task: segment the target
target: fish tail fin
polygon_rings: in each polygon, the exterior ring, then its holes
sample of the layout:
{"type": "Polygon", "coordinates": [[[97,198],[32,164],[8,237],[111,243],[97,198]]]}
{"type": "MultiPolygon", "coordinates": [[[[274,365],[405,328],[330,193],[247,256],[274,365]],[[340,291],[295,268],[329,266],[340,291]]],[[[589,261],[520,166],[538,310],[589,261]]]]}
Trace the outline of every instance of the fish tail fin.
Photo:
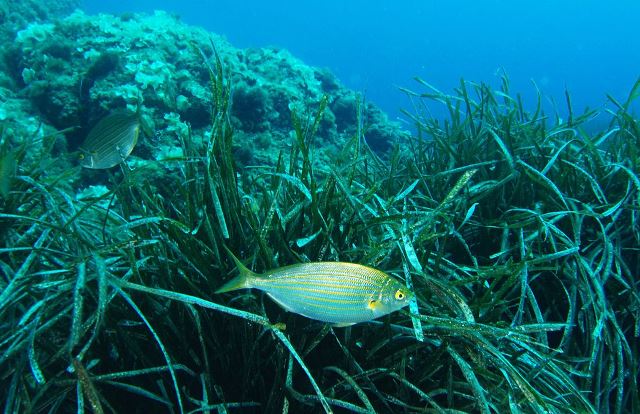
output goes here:
{"type": "Polygon", "coordinates": [[[226,283],[214,292],[217,293],[215,294],[228,292],[240,289],[251,288],[252,286],[251,281],[257,277],[257,275],[245,266],[227,247],[223,245],[223,246],[229,255],[233,260],[240,274],[226,283]]]}

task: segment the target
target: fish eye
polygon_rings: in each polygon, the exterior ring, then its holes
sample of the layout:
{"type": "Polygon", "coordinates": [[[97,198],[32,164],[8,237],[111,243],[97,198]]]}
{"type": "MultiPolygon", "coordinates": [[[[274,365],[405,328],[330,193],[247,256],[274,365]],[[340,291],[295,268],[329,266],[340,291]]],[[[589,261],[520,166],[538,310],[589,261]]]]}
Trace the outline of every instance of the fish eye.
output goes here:
{"type": "Polygon", "coordinates": [[[400,290],[397,290],[394,296],[396,300],[404,300],[406,297],[405,293],[400,290]]]}

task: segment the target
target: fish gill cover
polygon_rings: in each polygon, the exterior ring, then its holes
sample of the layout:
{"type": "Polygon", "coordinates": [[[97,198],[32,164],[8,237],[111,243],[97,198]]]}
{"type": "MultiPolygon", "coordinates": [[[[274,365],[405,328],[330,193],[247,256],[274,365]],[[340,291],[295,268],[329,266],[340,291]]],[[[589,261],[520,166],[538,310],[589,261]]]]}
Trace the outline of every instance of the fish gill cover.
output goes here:
{"type": "Polygon", "coordinates": [[[640,81],[624,96],[610,96],[612,124],[593,134],[581,128],[596,112],[573,113],[569,94],[566,121],[538,106],[524,108],[505,76],[499,89],[463,80],[452,94],[443,93],[421,78],[407,94],[420,106],[429,102],[443,104],[451,116],[435,120],[419,110],[408,112],[417,132],[406,134],[326,71],[307,67],[282,49],[237,50],[216,35],[182,24],[166,13],[88,16],[78,11],[55,20],[5,17],[19,12],[14,1],[4,6],[0,122],[0,396],[5,412],[333,412],[640,412],[638,389],[640,299],[638,295],[640,187],[638,175],[639,120],[629,109],[640,94],[640,81]],[[220,296],[213,293],[230,277],[234,264],[225,254],[225,246],[242,256],[256,273],[299,262],[346,261],[366,264],[403,278],[417,297],[413,307],[346,329],[317,323],[285,311],[254,290],[220,296]],[[113,111],[138,109],[142,121],[155,131],[141,141],[121,169],[82,170],[72,155],[95,123],[113,111]]]}

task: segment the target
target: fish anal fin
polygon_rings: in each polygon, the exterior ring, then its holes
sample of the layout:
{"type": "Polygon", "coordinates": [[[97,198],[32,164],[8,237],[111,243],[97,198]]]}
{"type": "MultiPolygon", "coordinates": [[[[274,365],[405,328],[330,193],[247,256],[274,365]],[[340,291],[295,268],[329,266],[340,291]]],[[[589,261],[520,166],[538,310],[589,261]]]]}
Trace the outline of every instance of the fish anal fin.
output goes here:
{"type": "Polygon", "coordinates": [[[356,322],[344,322],[342,323],[337,323],[331,324],[331,326],[337,328],[348,327],[356,324],[354,323],[356,322]]]}
{"type": "Polygon", "coordinates": [[[299,310],[295,310],[285,303],[279,299],[269,292],[266,292],[269,297],[281,307],[287,311],[300,314],[299,310]]]}

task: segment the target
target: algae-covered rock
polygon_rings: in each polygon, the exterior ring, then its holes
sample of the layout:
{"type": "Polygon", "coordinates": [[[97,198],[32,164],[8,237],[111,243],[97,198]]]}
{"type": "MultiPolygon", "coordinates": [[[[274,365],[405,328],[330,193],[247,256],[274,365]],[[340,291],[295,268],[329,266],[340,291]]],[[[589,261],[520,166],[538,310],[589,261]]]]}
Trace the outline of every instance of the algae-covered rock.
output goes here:
{"type": "MultiPolygon", "coordinates": [[[[139,110],[161,140],[152,145],[177,145],[176,133],[166,133],[178,122],[188,123],[195,138],[203,137],[211,121],[211,103],[210,76],[207,64],[214,62],[213,47],[217,52],[232,86],[231,122],[235,130],[234,143],[244,151],[241,160],[247,163],[270,163],[290,141],[292,107],[303,114],[312,113],[325,94],[329,102],[317,134],[319,156],[332,152],[356,131],[356,94],[342,86],[328,70],[308,67],[283,49],[236,49],[221,37],[182,23],[175,17],[163,12],[147,15],[128,14],[119,17],[103,14],[90,17],[77,9],[73,14],[53,22],[33,22],[15,33],[13,45],[4,56],[15,88],[32,103],[44,121],[60,129],[78,127],[67,134],[70,148],[76,148],[94,123],[111,111],[127,107],[131,111],[139,110]]],[[[375,150],[384,151],[401,136],[400,128],[388,122],[385,115],[373,105],[366,105],[365,122],[374,139],[368,140],[375,150]]],[[[150,143],[143,139],[140,144],[143,154],[150,143]]]]}
{"type": "Polygon", "coordinates": [[[79,0],[60,0],[43,2],[38,0],[4,0],[0,2],[0,35],[4,35],[20,29],[31,23],[36,23],[50,20],[57,17],[68,14],[81,5],[79,0]]]}
{"type": "MultiPolygon", "coordinates": [[[[55,136],[57,132],[56,128],[45,122],[38,115],[33,113],[32,107],[29,101],[19,97],[11,90],[4,86],[0,86],[0,135],[1,140],[19,144],[25,141],[28,141],[32,153],[36,153],[43,149],[43,144],[42,137],[55,136]]],[[[55,156],[66,156],[66,145],[59,140],[53,148],[55,156]]],[[[0,81],[0,85],[4,83],[0,81]]]]}

